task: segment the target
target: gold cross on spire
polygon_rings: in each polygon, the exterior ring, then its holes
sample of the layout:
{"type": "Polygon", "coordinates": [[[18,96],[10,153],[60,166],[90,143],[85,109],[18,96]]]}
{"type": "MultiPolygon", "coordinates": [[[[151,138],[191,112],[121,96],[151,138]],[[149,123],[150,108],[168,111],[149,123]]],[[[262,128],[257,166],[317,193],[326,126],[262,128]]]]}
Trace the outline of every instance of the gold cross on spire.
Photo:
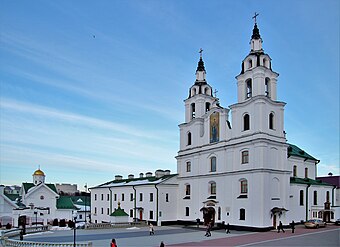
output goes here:
{"type": "Polygon", "coordinates": [[[201,47],[199,52],[200,54],[200,58],[202,58],[203,49],[201,47]]]}
{"type": "Polygon", "coordinates": [[[260,13],[256,13],[256,11],[254,15],[252,18],[254,19],[255,23],[256,24],[257,24],[257,20],[256,19],[259,14],[260,13]]]}

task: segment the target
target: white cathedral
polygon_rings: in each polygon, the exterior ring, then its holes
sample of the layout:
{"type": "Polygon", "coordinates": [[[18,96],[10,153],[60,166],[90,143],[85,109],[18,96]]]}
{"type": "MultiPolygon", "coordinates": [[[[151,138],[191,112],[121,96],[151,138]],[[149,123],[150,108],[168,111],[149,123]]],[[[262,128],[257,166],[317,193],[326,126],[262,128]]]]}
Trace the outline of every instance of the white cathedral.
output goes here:
{"type": "Polygon", "coordinates": [[[215,223],[225,222],[235,227],[270,229],[277,226],[279,220],[288,225],[292,220],[299,222],[314,218],[320,218],[328,221],[334,218],[333,208],[336,197],[333,186],[316,179],[316,167],[319,161],[298,147],[287,142],[284,127],[284,111],[285,103],[277,100],[277,86],[278,74],[272,70],[271,57],[262,49],[262,40],[256,21],[250,43],[250,51],[243,61],[241,73],[236,75],[238,102],[226,108],[220,106],[218,97],[213,95],[213,89],[207,82],[205,68],[201,51],[196,74],[196,80],[189,90],[189,95],[185,101],[185,122],[179,125],[180,131],[180,149],[177,156],[177,174],[170,175],[168,171],[157,170],[154,177],[149,172],[146,177],[142,174],[137,178],[130,174],[126,180],[117,175],[115,180],[91,188],[92,218],[94,222],[110,222],[110,216],[119,203],[121,208],[129,213],[130,221],[137,220],[153,221],[159,224],[165,224],[175,222],[194,222],[198,219],[206,224],[211,221],[215,223]]]}

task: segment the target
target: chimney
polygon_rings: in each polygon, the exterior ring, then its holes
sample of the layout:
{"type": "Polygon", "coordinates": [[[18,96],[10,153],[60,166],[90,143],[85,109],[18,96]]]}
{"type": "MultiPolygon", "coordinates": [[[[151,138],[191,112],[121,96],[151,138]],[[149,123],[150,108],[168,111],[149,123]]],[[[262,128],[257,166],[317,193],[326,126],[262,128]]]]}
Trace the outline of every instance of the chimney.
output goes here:
{"type": "Polygon", "coordinates": [[[144,174],[142,173],[140,173],[139,176],[141,178],[143,178],[144,174]]]}
{"type": "Polygon", "coordinates": [[[120,175],[116,175],[115,178],[115,180],[122,180],[122,176],[120,175]]]}
{"type": "Polygon", "coordinates": [[[147,172],[145,175],[147,176],[145,177],[151,177],[152,175],[152,173],[151,172],[147,172]]]}
{"type": "Polygon", "coordinates": [[[129,174],[128,177],[128,179],[134,179],[134,175],[133,174],[129,174]]]}
{"type": "Polygon", "coordinates": [[[155,177],[158,178],[162,177],[164,175],[164,171],[160,169],[159,169],[155,171],[155,177]]]}

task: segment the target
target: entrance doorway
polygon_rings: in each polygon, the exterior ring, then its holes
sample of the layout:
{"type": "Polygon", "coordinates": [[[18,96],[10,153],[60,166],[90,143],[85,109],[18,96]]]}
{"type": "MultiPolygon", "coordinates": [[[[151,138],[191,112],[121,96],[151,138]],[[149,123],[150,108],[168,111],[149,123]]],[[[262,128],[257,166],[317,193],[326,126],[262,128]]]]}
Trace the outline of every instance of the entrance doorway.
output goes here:
{"type": "Polygon", "coordinates": [[[212,207],[203,207],[200,211],[204,212],[203,213],[204,225],[208,225],[211,221],[211,223],[213,226],[215,222],[215,216],[216,212],[214,208],[212,207]]]}

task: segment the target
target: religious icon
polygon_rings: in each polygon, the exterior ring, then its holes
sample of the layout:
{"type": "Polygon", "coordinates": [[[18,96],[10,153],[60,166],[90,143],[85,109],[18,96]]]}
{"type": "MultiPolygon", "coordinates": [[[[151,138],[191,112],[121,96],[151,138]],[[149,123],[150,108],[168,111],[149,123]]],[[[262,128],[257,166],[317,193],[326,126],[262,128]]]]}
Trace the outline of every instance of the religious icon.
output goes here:
{"type": "Polygon", "coordinates": [[[219,141],[219,113],[217,112],[215,112],[210,115],[210,143],[217,142],[219,141]]]}

